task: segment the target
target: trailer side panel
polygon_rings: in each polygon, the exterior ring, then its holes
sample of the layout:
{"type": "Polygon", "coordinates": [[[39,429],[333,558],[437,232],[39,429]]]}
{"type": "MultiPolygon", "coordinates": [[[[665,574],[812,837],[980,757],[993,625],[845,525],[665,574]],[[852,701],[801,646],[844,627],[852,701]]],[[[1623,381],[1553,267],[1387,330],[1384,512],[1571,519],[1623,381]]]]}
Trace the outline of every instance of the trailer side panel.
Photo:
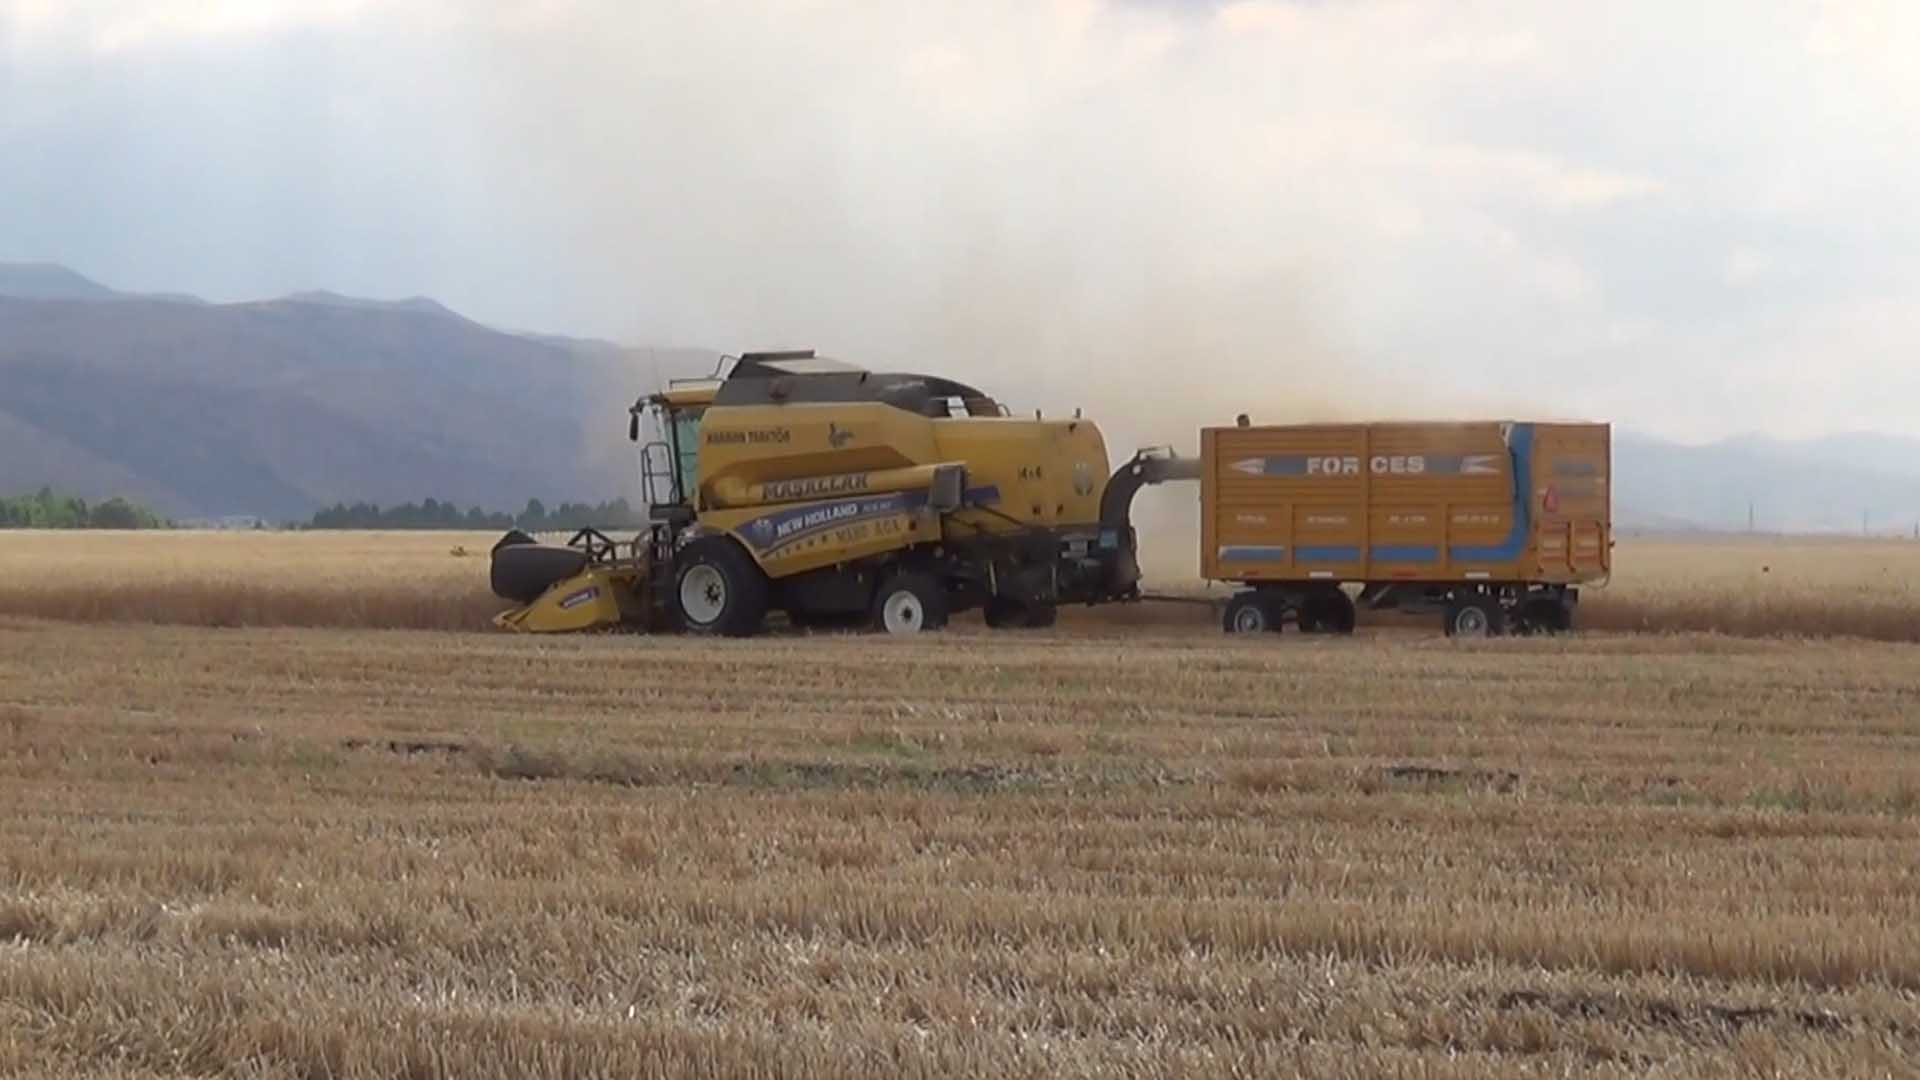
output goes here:
{"type": "Polygon", "coordinates": [[[1602,578],[1610,565],[1608,434],[1605,425],[1482,422],[1210,428],[1202,432],[1202,572],[1208,579],[1250,582],[1521,582],[1574,583],[1602,578]]]}

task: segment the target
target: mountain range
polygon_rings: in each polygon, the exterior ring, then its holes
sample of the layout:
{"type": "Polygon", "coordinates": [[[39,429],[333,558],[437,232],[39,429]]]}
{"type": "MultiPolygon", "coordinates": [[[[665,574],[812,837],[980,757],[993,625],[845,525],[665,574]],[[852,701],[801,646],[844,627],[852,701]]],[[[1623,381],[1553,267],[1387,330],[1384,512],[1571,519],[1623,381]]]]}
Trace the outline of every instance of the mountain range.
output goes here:
{"type": "MultiPolygon", "coordinates": [[[[711,369],[719,354],[699,349],[652,349],[487,327],[422,296],[390,302],[310,291],[258,302],[220,304],[185,295],[122,293],[55,264],[0,264],[0,494],[50,486],[94,499],[123,494],[177,517],[251,516],[299,520],[334,502],[400,503],[428,497],[496,509],[514,509],[529,499],[591,501],[638,494],[634,451],[625,438],[626,408],[664,373],[711,369]]],[[[1920,526],[1920,439],[1863,433],[1793,443],[1754,434],[1707,445],[1685,445],[1622,431],[1615,436],[1615,516],[1623,528],[1858,532],[1906,532],[1920,526]]]]}
{"type": "Polygon", "coordinates": [[[629,349],[593,341],[513,333],[479,325],[424,297],[385,303],[316,292],[250,303],[212,304],[190,297],[122,294],[58,266],[0,267],[0,493],[50,486],[92,498],[124,493],[177,517],[255,516],[302,520],[324,505],[361,500],[389,504],[431,497],[495,509],[515,509],[528,499],[592,501],[635,493],[635,453],[625,438],[627,406],[655,383],[656,364],[679,369],[714,362],[696,351],[629,349]]]}

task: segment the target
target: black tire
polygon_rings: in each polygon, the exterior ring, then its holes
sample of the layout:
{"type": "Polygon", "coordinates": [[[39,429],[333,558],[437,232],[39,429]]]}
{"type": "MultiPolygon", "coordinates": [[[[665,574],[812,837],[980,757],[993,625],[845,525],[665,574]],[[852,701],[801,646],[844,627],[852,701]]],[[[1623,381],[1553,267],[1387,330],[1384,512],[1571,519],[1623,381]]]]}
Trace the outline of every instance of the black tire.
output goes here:
{"type": "Polygon", "coordinates": [[[1479,638],[1498,637],[1507,631],[1506,612],[1493,597],[1478,595],[1470,595],[1454,599],[1447,607],[1445,617],[1445,632],[1448,637],[1479,638]]]}
{"type": "Polygon", "coordinates": [[[764,574],[740,545],[727,536],[707,536],[689,542],[675,557],[670,601],[681,626],[690,634],[749,637],[759,631],[768,610],[770,587],[764,574]]]}
{"type": "Polygon", "coordinates": [[[493,546],[492,551],[496,552],[503,548],[522,545],[534,544],[538,541],[530,534],[518,529],[509,529],[493,546]]]}
{"type": "Polygon", "coordinates": [[[1253,633],[1280,632],[1283,626],[1280,607],[1270,596],[1258,591],[1246,591],[1237,594],[1228,601],[1222,619],[1223,630],[1228,633],[1253,633]]]}
{"type": "Polygon", "coordinates": [[[1521,632],[1531,634],[1558,635],[1571,631],[1572,615],[1571,609],[1559,598],[1549,595],[1537,595],[1527,598],[1516,611],[1517,628],[1521,632]]]}
{"type": "Polygon", "coordinates": [[[984,620],[991,629],[1007,629],[1045,628],[1053,625],[1057,619],[1057,606],[1040,600],[1026,601],[1005,595],[989,598],[984,610],[984,620]]]}
{"type": "Polygon", "coordinates": [[[937,631],[946,627],[949,613],[948,595],[939,580],[930,574],[918,571],[901,571],[889,576],[876,592],[870,613],[870,621],[873,628],[890,634],[909,634],[937,631]]]}
{"type": "Polygon", "coordinates": [[[1297,623],[1302,632],[1348,635],[1354,632],[1357,618],[1354,602],[1344,590],[1334,588],[1310,594],[1303,602],[1297,623]]]}

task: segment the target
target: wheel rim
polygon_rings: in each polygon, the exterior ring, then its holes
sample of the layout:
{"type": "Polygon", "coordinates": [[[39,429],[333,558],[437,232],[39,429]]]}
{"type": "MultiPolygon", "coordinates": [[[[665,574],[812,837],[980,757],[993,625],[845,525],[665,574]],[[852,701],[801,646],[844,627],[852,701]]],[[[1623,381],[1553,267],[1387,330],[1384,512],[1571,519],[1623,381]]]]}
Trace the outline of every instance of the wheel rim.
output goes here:
{"type": "Polygon", "coordinates": [[[903,589],[888,595],[882,606],[882,626],[888,633],[917,633],[923,628],[925,617],[925,609],[919,597],[909,590],[903,589]]]}
{"type": "Polygon", "coordinates": [[[1258,607],[1248,606],[1241,609],[1235,616],[1234,625],[1237,632],[1256,633],[1264,630],[1267,624],[1267,620],[1264,613],[1258,607]]]}
{"type": "Polygon", "coordinates": [[[692,567],[681,577],[679,595],[682,610],[689,621],[703,625],[716,621],[725,609],[727,601],[727,583],[723,574],[713,566],[702,564],[692,567]]]}
{"type": "Polygon", "coordinates": [[[1456,613],[1454,620],[1454,628],[1457,636],[1472,637],[1485,637],[1488,629],[1488,620],[1484,611],[1477,607],[1465,607],[1456,613]]]}

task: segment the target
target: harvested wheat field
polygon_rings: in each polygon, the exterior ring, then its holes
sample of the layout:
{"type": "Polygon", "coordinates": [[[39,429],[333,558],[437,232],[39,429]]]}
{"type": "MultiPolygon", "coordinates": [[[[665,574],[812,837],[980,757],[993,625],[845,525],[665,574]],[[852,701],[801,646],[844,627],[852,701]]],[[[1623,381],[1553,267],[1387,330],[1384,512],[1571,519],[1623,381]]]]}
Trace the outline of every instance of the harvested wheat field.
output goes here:
{"type": "MultiPolygon", "coordinates": [[[[281,586],[280,608],[254,610],[319,623],[417,610],[350,600],[359,581],[430,593],[484,576],[484,537],[218,537],[222,550],[172,535],[69,550],[63,569],[14,575],[0,599],[66,597],[93,586],[103,606],[66,612],[76,622],[0,614],[0,1074],[90,1077],[1481,1076],[1914,1076],[1920,1070],[1920,663],[1910,645],[1599,633],[1569,639],[1450,643],[1434,631],[1229,640],[1206,625],[1204,608],[1162,626],[1087,618],[1041,633],[990,634],[976,626],[922,639],[778,635],[745,642],[627,636],[543,639],[470,632],[149,625],[104,598],[139,582],[138,549],[173,602],[225,580],[210,607],[147,612],[145,622],[188,623],[261,583],[281,586]]],[[[0,535],[0,566],[52,551],[0,535]]],[[[1810,574],[1775,552],[1765,576],[1810,574]]]]}
{"type": "Polygon", "coordinates": [[[77,1075],[385,1076],[1305,1074],[1897,1075],[1920,1055],[1919,782],[1912,764],[1920,674],[1901,647],[1623,639],[1456,648],[1438,640],[1304,643],[1006,639],[959,632],[929,643],[829,637],[715,644],[663,639],[534,640],[425,633],[91,628],[12,620],[2,630],[0,934],[0,1067],[77,1075]]]}

